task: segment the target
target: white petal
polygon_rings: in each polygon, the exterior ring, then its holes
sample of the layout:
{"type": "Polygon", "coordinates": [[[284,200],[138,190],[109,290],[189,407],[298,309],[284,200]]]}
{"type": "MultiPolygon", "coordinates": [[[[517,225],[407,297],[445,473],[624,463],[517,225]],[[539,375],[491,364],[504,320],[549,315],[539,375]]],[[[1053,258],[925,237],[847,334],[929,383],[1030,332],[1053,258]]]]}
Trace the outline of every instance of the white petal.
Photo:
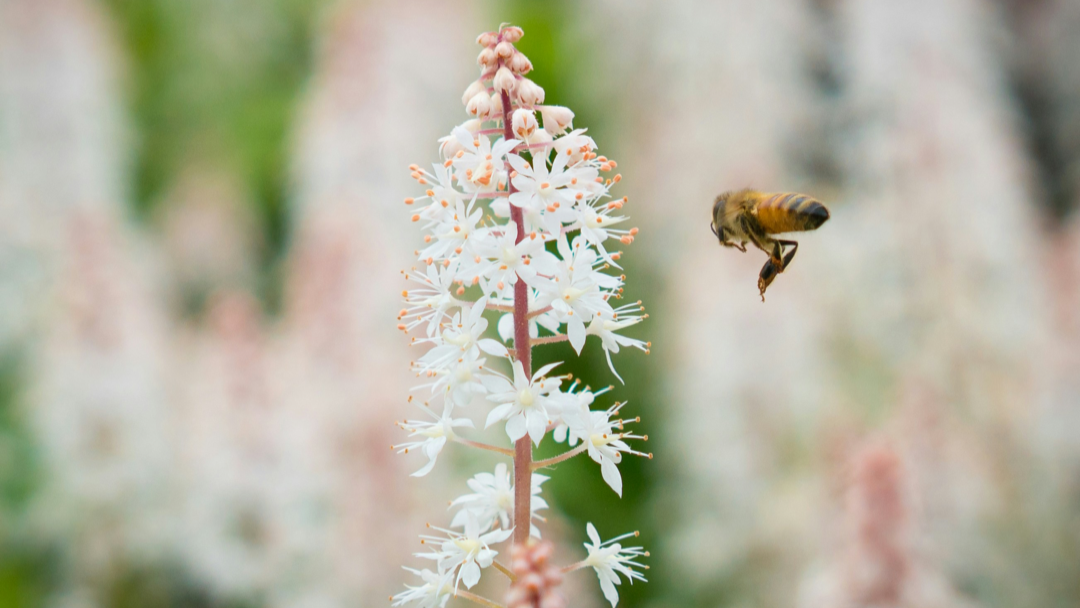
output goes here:
{"type": "Polygon", "coordinates": [[[601,543],[601,541],[597,531],[592,523],[588,521],[587,526],[587,534],[592,544],[598,548],[601,543]]]}
{"type": "Polygon", "coordinates": [[[489,354],[500,357],[508,357],[509,355],[508,351],[504,345],[492,339],[482,339],[477,342],[480,349],[489,354]]]}
{"type": "Polygon", "coordinates": [[[507,422],[506,427],[506,431],[510,440],[515,442],[522,437],[526,435],[527,431],[525,417],[524,415],[519,414],[510,418],[507,422]]]}
{"type": "Polygon", "coordinates": [[[586,340],[586,331],[583,323],[576,315],[570,319],[567,325],[567,333],[571,344],[579,356],[586,340]]]}
{"type": "Polygon", "coordinates": [[[547,417],[543,412],[531,411],[526,420],[529,435],[535,445],[539,445],[546,431],[547,425],[547,417]]]}
{"type": "Polygon", "coordinates": [[[613,608],[616,606],[619,598],[618,593],[614,585],[610,580],[603,576],[597,570],[598,577],[604,596],[610,603],[613,608]]]}
{"type": "MultiPolygon", "coordinates": [[[[488,544],[495,544],[504,541],[510,537],[513,531],[511,528],[506,530],[495,530],[481,536],[479,540],[488,544]]],[[[497,553],[493,551],[492,554],[497,553]]]]}
{"type": "Polygon", "coordinates": [[[490,412],[489,413],[485,425],[486,429],[496,422],[507,418],[513,410],[515,406],[514,403],[506,403],[497,407],[490,412]]]}
{"type": "Polygon", "coordinates": [[[622,483],[621,476],[615,463],[605,457],[601,462],[601,466],[602,476],[605,482],[621,497],[622,495],[622,483]]]}
{"type": "Polygon", "coordinates": [[[543,377],[549,372],[557,366],[562,364],[562,362],[557,362],[549,364],[542,367],[534,373],[533,378],[534,381],[537,381],[543,377]]]}
{"type": "Polygon", "coordinates": [[[508,313],[501,316],[497,324],[498,335],[505,341],[509,341],[513,338],[514,330],[514,322],[512,314],[508,313]]]}
{"type": "Polygon", "coordinates": [[[480,567],[475,562],[471,561],[462,566],[458,576],[462,582],[464,582],[467,588],[471,588],[480,580],[481,572],[480,567]]]}

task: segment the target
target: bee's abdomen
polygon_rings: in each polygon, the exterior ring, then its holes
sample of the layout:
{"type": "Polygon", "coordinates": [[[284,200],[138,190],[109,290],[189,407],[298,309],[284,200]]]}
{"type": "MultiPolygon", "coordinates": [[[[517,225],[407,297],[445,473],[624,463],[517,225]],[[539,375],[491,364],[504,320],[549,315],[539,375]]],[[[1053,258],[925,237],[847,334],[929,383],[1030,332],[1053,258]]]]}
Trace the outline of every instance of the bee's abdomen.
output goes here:
{"type": "Polygon", "coordinates": [[[817,228],[829,219],[829,213],[827,209],[821,202],[807,195],[795,193],[781,193],[777,194],[768,194],[757,206],[756,213],[758,221],[767,233],[778,233],[813,230],[817,228]]]}

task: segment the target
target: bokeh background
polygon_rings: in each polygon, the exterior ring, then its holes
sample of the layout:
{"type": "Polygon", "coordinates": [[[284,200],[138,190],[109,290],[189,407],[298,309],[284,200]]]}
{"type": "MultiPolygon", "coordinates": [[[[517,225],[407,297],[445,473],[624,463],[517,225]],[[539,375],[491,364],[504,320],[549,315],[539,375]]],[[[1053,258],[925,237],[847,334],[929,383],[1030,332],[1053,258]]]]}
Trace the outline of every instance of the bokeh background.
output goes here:
{"type": "MultiPolygon", "coordinates": [[[[401,278],[418,238],[400,201],[414,192],[406,166],[436,161],[436,140],[466,118],[459,96],[476,74],[474,36],[509,21],[526,29],[521,43],[550,102],[569,106],[624,175],[619,191],[642,234],[626,254],[629,298],[644,300],[652,316],[634,335],[654,342],[650,356],[633,351],[616,359],[628,383],[612,392],[639,416],[656,458],[624,463],[625,498],[619,501],[584,458],[561,464],[544,491],[555,507],[548,529],[569,559],[581,558],[584,522],[595,521],[605,537],[636,528],[652,553],[649,585],[623,586],[621,605],[654,607],[1075,606],[1080,600],[1080,119],[1080,2],[1073,0],[783,0],[532,2],[341,0],[0,0],[0,607],[381,607],[401,585],[423,521],[445,524],[442,505],[464,491],[463,479],[493,460],[450,449],[429,478],[407,477],[420,464],[387,448],[402,436],[392,422],[407,415],[409,348],[394,328],[401,278]],[[707,227],[712,199],[722,190],[744,187],[811,193],[831,205],[832,221],[803,239],[798,258],[760,303],[755,284],[763,255],[720,248],[707,227]]],[[[537,353],[597,387],[614,382],[601,357],[550,346],[537,353]]],[[[581,571],[566,586],[575,606],[601,606],[593,574],[581,571]]]]}

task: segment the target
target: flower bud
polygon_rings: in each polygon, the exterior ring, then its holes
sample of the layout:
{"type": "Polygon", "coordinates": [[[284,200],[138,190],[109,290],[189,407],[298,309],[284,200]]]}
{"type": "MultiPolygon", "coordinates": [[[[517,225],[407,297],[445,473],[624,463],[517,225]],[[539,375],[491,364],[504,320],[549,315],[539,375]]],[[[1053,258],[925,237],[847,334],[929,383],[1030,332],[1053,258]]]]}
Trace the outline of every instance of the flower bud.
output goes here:
{"type": "Polygon", "coordinates": [[[485,117],[490,113],[491,107],[491,101],[486,92],[480,92],[471,98],[466,105],[466,110],[468,114],[481,118],[485,117]]]}
{"type": "Polygon", "coordinates": [[[493,93],[490,98],[489,118],[492,120],[502,120],[503,108],[501,95],[498,93],[493,93]]]}
{"type": "Polygon", "coordinates": [[[494,50],[490,47],[486,47],[478,54],[477,63],[486,70],[493,68],[496,64],[498,58],[494,50]]]}
{"type": "Polygon", "coordinates": [[[523,75],[532,70],[532,65],[530,60],[523,53],[518,52],[510,59],[509,64],[510,69],[516,74],[523,75]]]}
{"type": "Polygon", "coordinates": [[[544,102],[544,90],[528,78],[524,78],[518,83],[517,90],[517,98],[521,105],[530,107],[544,102]]]}
{"type": "Polygon", "coordinates": [[[505,41],[499,43],[494,49],[495,54],[502,59],[509,59],[517,51],[512,44],[504,40],[505,41]]]}
{"type": "Polygon", "coordinates": [[[502,39],[511,43],[515,43],[523,37],[523,32],[522,28],[515,26],[509,26],[501,30],[502,39]]]}
{"type": "Polygon", "coordinates": [[[517,84],[515,76],[506,66],[499,68],[493,80],[493,86],[496,91],[505,91],[509,93],[513,91],[517,84]]]}
{"type": "Polygon", "coordinates": [[[572,124],[574,113],[568,108],[561,106],[540,106],[540,110],[543,121],[544,129],[553,135],[558,135],[564,133],[572,124]]]}
{"type": "Polygon", "coordinates": [[[479,35],[476,40],[477,44],[486,47],[494,46],[498,40],[498,36],[493,32],[486,32],[479,35]]]}
{"type": "Polygon", "coordinates": [[[482,121],[478,119],[470,119],[459,125],[467,131],[474,134],[479,132],[482,128],[482,121]]]}
{"type": "Polygon", "coordinates": [[[467,105],[470,100],[479,93],[487,91],[485,87],[481,81],[477,80],[472,83],[465,91],[462,97],[462,101],[463,105],[467,105]]]}
{"type": "Polygon", "coordinates": [[[538,127],[539,126],[537,122],[533,111],[522,109],[518,109],[513,113],[512,126],[516,138],[525,141],[529,141],[538,127]]]}

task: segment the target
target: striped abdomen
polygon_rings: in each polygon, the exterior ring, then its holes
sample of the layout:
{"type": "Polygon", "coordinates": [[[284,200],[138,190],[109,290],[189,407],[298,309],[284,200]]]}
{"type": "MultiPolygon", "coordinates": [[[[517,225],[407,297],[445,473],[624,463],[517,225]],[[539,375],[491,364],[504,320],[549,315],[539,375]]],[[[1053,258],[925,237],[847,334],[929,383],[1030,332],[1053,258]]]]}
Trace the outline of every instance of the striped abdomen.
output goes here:
{"type": "Polygon", "coordinates": [[[815,199],[807,195],[795,193],[779,193],[777,194],[764,194],[762,200],[756,205],[755,214],[760,225],[768,234],[814,230],[829,219],[829,213],[826,207],[815,199]]]}

